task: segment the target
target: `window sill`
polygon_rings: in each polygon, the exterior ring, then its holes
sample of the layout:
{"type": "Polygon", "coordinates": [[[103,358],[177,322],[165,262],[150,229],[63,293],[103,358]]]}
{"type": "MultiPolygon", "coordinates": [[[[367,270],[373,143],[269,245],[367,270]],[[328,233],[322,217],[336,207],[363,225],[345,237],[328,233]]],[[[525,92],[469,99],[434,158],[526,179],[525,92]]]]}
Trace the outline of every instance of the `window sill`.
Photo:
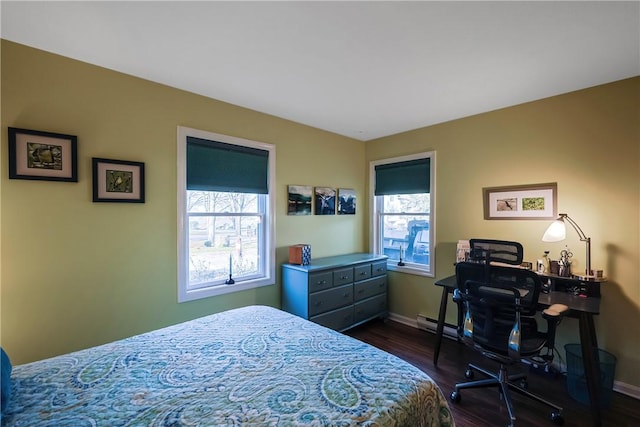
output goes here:
{"type": "Polygon", "coordinates": [[[434,273],[424,268],[418,268],[410,265],[400,266],[397,265],[397,262],[387,262],[387,271],[393,271],[401,273],[427,277],[431,277],[431,278],[435,277],[434,273]]]}
{"type": "Polygon", "coordinates": [[[224,284],[202,288],[189,290],[180,289],[178,300],[179,303],[191,301],[221,295],[252,289],[265,286],[270,286],[276,284],[270,279],[263,279],[259,280],[241,282],[231,285],[224,284]]]}

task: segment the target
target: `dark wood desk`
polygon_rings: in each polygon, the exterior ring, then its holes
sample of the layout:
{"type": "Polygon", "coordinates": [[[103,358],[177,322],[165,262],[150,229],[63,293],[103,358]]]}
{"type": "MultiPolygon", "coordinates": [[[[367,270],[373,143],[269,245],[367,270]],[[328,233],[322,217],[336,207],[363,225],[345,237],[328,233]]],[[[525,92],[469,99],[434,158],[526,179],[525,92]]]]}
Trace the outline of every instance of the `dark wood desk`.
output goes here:
{"type": "MultiPolygon", "coordinates": [[[[557,303],[567,305],[569,310],[566,316],[579,319],[579,331],[582,354],[588,391],[591,404],[590,408],[594,427],[601,427],[600,398],[600,364],[597,340],[593,316],[599,314],[600,298],[592,297],[584,297],[565,292],[552,291],[548,293],[540,293],[538,300],[539,307],[543,309],[557,303]]],[[[457,287],[455,275],[435,281],[435,285],[443,287],[436,331],[436,340],[433,363],[437,365],[441,344],[447,307],[448,297],[457,287]]]]}

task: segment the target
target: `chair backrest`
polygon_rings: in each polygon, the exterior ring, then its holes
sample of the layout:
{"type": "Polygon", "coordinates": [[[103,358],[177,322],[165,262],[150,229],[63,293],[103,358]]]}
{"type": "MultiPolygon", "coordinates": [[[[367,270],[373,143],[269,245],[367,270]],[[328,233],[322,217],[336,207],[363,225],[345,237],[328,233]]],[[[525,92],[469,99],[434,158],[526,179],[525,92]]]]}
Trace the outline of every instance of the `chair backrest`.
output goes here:
{"type": "Polygon", "coordinates": [[[514,265],[520,265],[523,260],[523,246],[518,242],[498,240],[488,239],[469,239],[470,251],[470,260],[480,262],[499,262],[514,265]]]}
{"type": "Polygon", "coordinates": [[[537,323],[535,319],[536,308],[541,285],[541,281],[538,275],[532,271],[515,267],[499,266],[475,262],[463,262],[456,265],[457,288],[464,307],[459,307],[465,312],[465,319],[460,319],[459,332],[464,338],[471,339],[475,345],[505,356],[509,354],[509,341],[515,324],[518,323],[519,333],[524,337],[537,335],[537,323]],[[472,330],[468,330],[471,324],[472,330]]]}

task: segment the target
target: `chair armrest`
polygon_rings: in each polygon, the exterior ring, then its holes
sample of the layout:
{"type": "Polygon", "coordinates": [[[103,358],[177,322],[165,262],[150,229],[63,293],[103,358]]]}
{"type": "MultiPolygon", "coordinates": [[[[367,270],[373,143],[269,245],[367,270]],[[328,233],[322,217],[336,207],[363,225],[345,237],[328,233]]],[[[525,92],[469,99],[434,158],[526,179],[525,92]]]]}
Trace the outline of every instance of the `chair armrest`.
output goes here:
{"type": "Polygon", "coordinates": [[[568,312],[568,306],[561,304],[554,304],[542,311],[544,318],[548,320],[555,320],[555,319],[559,320],[559,317],[564,315],[567,310],[568,312]]]}
{"type": "MultiPolygon", "coordinates": [[[[552,350],[555,346],[555,341],[556,329],[561,320],[564,315],[568,310],[568,306],[561,304],[554,304],[542,311],[542,316],[547,322],[547,347],[552,350]]],[[[549,360],[553,359],[552,358],[552,352],[549,360]]]]}

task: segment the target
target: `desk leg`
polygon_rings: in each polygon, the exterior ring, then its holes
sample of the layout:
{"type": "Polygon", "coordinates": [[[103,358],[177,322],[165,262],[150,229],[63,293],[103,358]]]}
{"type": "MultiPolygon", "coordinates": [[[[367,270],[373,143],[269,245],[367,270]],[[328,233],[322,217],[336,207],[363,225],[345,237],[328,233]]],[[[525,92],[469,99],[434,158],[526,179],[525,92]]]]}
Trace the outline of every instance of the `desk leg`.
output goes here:
{"type": "Polygon", "coordinates": [[[590,402],[592,425],[595,427],[601,427],[600,397],[600,366],[597,339],[595,331],[595,327],[592,314],[581,312],[579,320],[580,338],[586,379],[590,402]]]}
{"type": "Polygon", "coordinates": [[[443,286],[438,318],[438,321],[436,331],[436,340],[434,352],[434,357],[433,362],[435,367],[437,364],[440,350],[442,339],[444,327],[449,292],[448,292],[447,288],[443,286]]]}

